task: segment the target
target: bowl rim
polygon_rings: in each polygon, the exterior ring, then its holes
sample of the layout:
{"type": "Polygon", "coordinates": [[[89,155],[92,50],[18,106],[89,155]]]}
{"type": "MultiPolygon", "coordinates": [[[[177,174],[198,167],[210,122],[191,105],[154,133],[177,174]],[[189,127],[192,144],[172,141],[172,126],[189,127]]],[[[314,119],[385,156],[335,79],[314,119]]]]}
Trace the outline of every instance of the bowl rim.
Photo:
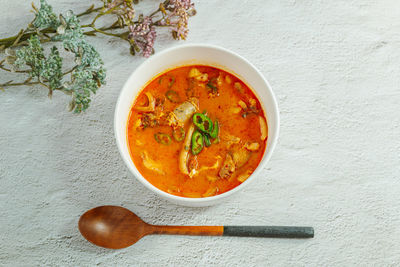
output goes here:
{"type": "Polygon", "coordinates": [[[228,49],[215,45],[199,43],[190,43],[171,47],[157,53],[144,61],[135,69],[131,72],[121,89],[116,104],[114,114],[114,134],[120,155],[128,168],[133,175],[138,180],[147,188],[158,195],[175,203],[198,204],[214,203],[222,199],[226,198],[244,188],[260,173],[262,169],[259,164],[253,173],[242,183],[230,190],[215,196],[196,198],[183,197],[170,194],[158,188],[150,183],[137,169],[129,154],[129,160],[122,151],[123,147],[121,140],[119,142],[117,124],[118,108],[123,100],[122,98],[123,92],[127,90],[132,78],[137,71],[164,55],[177,50],[188,48],[200,48],[213,49],[221,52],[226,53],[243,61],[251,67],[262,79],[266,86],[273,103],[274,114],[265,114],[268,116],[273,116],[273,118],[276,122],[276,127],[275,134],[270,142],[268,151],[264,151],[264,155],[261,159],[265,161],[263,165],[268,163],[277,144],[280,130],[280,121],[278,105],[275,95],[270,84],[264,76],[252,63],[242,56],[228,49]]]}

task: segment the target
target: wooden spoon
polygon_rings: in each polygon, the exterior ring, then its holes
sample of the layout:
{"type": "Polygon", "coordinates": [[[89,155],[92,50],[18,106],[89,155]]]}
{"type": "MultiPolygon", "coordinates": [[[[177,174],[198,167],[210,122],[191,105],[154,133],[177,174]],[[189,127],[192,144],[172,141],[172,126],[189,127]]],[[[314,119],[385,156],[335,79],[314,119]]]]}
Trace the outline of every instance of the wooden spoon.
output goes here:
{"type": "Polygon", "coordinates": [[[86,212],[81,216],[78,224],[80,232],[87,240],[96,245],[107,248],[116,249],[124,248],[132,245],[146,235],[155,234],[186,235],[225,236],[262,237],[297,238],[311,238],[315,235],[312,227],[267,226],[165,226],[148,224],[140,219],[137,215],[125,208],[117,206],[101,206],[92,209],[86,212]]]}

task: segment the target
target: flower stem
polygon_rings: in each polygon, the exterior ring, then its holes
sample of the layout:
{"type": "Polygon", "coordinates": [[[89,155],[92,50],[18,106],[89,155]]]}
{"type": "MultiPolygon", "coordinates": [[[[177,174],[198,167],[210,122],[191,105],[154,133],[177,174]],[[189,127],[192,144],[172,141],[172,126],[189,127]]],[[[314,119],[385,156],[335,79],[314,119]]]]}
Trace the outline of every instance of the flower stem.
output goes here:
{"type": "MultiPolygon", "coordinates": [[[[41,85],[46,87],[50,90],[57,90],[66,91],[61,87],[55,89],[51,89],[45,82],[49,82],[47,81],[40,81],[30,82],[31,78],[32,79],[31,75],[28,79],[23,82],[12,83],[12,81],[7,82],[2,84],[0,84],[0,88],[2,88],[12,86],[32,85],[34,85],[41,84],[41,85]]],[[[74,71],[75,69],[75,67],[74,67],[69,70],[61,74],[64,76],[74,71]]],[[[1,65],[4,61],[0,61],[0,69],[2,69],[6,71],[13,72],[9,69],[8,69],[1,65]]],[[[20,70],[22,71],[17,70],[15,72],[23,73],[27,73],[30,71],[26,70],[20,70]]]]}
{"type": "Polygon", "coordinates": [[[152,17],[157,14],[160,10],[160,8],[158,8],[158,9],[154,11],[154,12],[149,15],[149,17],[152,17]]]}
{"type": "MultiPolygon", "coordinates": [[[[0,39],[0,46],[3,46],[3,44],[5,48],[7,48],[13,45],[17,38],[19,38],[18,42],[26,41],[31,35],[37,33],[35,32],[28,32],[21,35],[19,34],[6,38],[0,39]]],[[[40,31],[40,32],[45,34],[46,33],[55,33],[55,30],[47,28],[40,31]]]]}
{"type": "Polygon", "coordinates": [[[90,14],[94,12],[100,11],[103,7],[93,8],[95,6],[93,5],[84,12],[77,14],[77,17],[79,17],[90,14]]]}
{"type": "Polygon", "coordinates": [[[38,81],[36,82],[26,82],[12,83],[8,83],[0,84],[0,87],[6,87],[15,86],[30,85],[34,85],[42,83],[38,81]]]}
{"type": "Polygon", "coordinates": [[[105,35],[112,36],[120,38],[123,38],[122,35],[123,37],[123,33],[119,34],[117,34],[111,33],[101,29],[99,29],[93,26],[90,27],[92,28],[94,32],[97,32],[105,35]]]}
{"type": "Polygon", "coordinates": [[[4,70],[5,71],[11,72],[22,73],[27,73],[30,71],[26,70],[12,70],[7,68],[2,65],[2,63],[5,61],[1,61],[0,64],[0,69],[4,70]]]}

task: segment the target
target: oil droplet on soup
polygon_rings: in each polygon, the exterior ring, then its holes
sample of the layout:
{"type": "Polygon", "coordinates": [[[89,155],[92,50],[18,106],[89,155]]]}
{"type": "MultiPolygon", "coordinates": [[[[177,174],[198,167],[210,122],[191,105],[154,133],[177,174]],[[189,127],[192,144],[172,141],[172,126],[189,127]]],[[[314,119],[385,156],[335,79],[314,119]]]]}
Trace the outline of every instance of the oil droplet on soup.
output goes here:
{"type": "Polygon", "coordinates": [[[168,193],[179,196],[197,198],[218,195],[234,188],[246,180],[255,170],[262,158],[265,149],[268,136],[268,128],[265,115],[256,96],[246,84],[232,74],[214,67],[199,65],[174,68],[152,79],[144,88],[136,98],[132,107],[128,123],[128,143],[132,160],[139,171],[152,185],[168,193]]]}

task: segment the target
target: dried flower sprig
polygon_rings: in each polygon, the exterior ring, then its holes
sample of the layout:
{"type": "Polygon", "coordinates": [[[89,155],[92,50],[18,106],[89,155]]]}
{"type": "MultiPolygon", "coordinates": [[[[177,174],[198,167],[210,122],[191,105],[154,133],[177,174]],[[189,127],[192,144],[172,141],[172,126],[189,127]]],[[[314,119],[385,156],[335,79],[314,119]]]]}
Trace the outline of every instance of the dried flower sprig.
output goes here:
{"type": "Polygon", "coordinates": [[[0,84],[0,88],[23,85],[30,85],[39,84],[47,88],[50,98],[56,89],[72,96],[69,105],[70,109],[78,113],[88,108],[90,101],[91,93],[95,93],[100,86],[105,83],[105,70],[103,66],[103,62],[98,53],[91,44],[86,41],[79,23],[79,19],[69,10],[65,17],[61,14],[57,17],[45,0],[41,0],[41,8],[35,13],[35,18],[25,31],[31,31],[35,30],[38,34],[33,34],[25,41],[23,46],[15,49],[14,47],[18,45],[18,41],[14,42],[14,46],[6,49],[6,58],[0,61],[0,68],[6,71],[22,73],[28,75],[24,82],[17,82],[9,81],[3,84],[0,84]],[[41,42],[45,41],[58,42],[62,42],[64,49],[74,54],[75,61],[75,65],[67,71],[63,72],[63,60],[60,56],[59,49],[55,46],[51,47],[49,54],[46,56],[41,42]],[[40,32],[41,29],[52,29],[56,31],[52,36],[40,32]],[[8,69],[5,64],[10,66],[8,69]]]}
{"type": "Polygon", "coordinates": [[[191,0],[166,0],[160,3],[158,9],[147,16],[141,13],[136,17],[137,12],[133,4],[138,2],[131,0],[103,0],[103,7],[98,13],[90,24],[82,25],[93,29],[86,33],[93,34],[99,33],[118,37],[129,42],[131,55],[141,51],[143,56],[148,57],[154,52],[153,46],[156,39],[156,27],[167,27],[171,29],[172,37],[177,40],[187,39],[188,31],[188,21],[189,17],[195,15],[196,11],[191,0]],[[95,25],[97,19],[105,15],[114,15],[116,18],[115,22],[109,26],[98,29],[95,25]]]}
{"type": "Polygon", "coordinates": [[[7,71],[25,74],[29,76],[22,82],[9,81],[0,85],[0,89],[13,86],[39,84],[48,88],[50,98],[55,89],[73,96],[69,105],[70,109],[78,113],[84,110],[89,106],[91,93],[95,93],[100,86],[105,83],[105,70],[101,59],[97,51],[85,40],[84,35],[91,36],[102,34],[119,38],[129,42],[132,56],[141,51],[143,56],[147,57],[154,53],[154,45],[157,27],[167,27],[171,29],[172,37],[177,40],[186,39],[188,32],[188,18],[196,13],[193,3],[189,0],[166,0],[159,4],[159,8],[147,16],[138,13],[134,6],[140,0],[102,0],[102,6],[95,8],[93,4],[85,12],[75,15],[70,11],[64,16],[57,16],[50,5],[45,0],[41,0],[39,9],[32,4],[36,18],[25,29],[21,30],[17,35],[0,40],[0,50],[6,49],[6,58],[0,61],[0,69],[7,71]],[[46,57],[42,45],[48,42],[62,42],[64,49],[74,54],[76,65],[68,70],[63,72],[62,60],[57,47],[53,46],[46,57]],[[98,19],[106,15],[115,17],[114,22],[107,26],[99,27],[95,25],[98,19]],[[81,25],[78,18],[87,15],[95,15],[90,23],[81,25]],[[27,69],[21,69],[24,65],[27,69]]]}
{"type": "MultiPolygon", "coordinates": [[[[157,9],[149,15],[145,15],[137,11],[135,6],[140,1],[136,0],[102,0],[102,6],[95,8],[93,4],[85,11],[75,16],[79,18],[86,15],[95,15],[90,23],[81,25],[84,35],[95,36],[98,34],[103,34],[119,38],[129,42],[131,49],[131,54],[135,55],[136,53],[141,51],[143,56],[147,57],[154,52],[153,48],[156,37],[156,28],[161,27],[166,27],[171,29],[172,37],[177,40],[185,40],[188,34],[188,19],[197,13],[191,0],[166,0],[160,3],[157,9]],[[115,20],[110,25],[101,27],[96,26],[99,19],[106,15],[115,17],[115,20]]],[[[38,34],[41,42],[49,42],[45,35],[56,33],[54,28],[56,21],[51,13],[51,7],[46,3],[46,7],[39,10],[33,5],[36,15],[41,11],[38,21],[49,26],[41,29],[39,31],[30,29],[23,30],[16,35],[8,38],[0,39],[0,49],[9,47],[15,45],[15,40],[20,45],[30,38],[31,35],[38,34]]]]}

